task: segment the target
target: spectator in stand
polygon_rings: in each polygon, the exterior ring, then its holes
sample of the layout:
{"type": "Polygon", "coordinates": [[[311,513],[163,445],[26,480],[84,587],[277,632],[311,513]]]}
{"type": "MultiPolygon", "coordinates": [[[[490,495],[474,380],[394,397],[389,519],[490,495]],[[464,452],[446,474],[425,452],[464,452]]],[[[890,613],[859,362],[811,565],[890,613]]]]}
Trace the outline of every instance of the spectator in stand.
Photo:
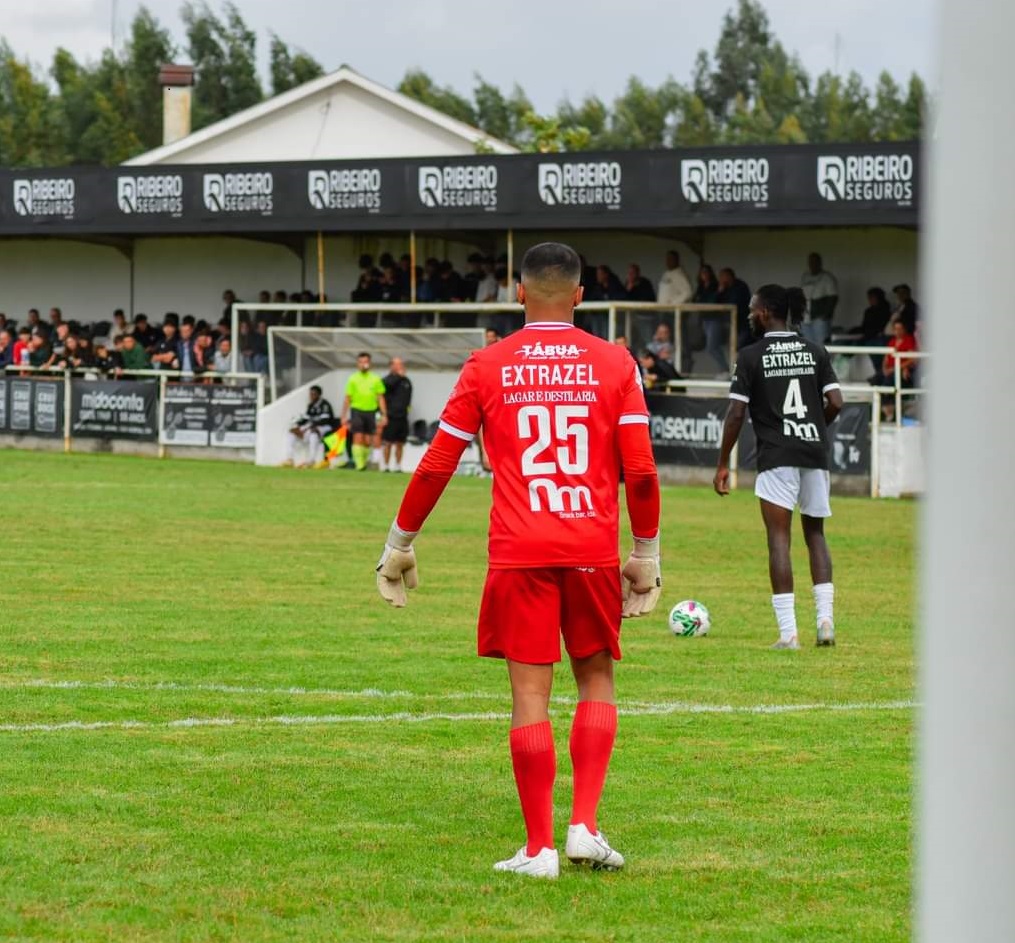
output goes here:
{"type": "Polygon", "coordinates": [[[113,322],[109,330],[108,338],[110,343],[115,343],[116,339],[128,333],[133,329],[127,323],[124,311],[121,309],[116,309],[113,313],[113,322]]]}
{"type": "MultiPolygon", "coordinates": [[[[607,264],[599,264],[596,269],[596,293],[598,300],[609,301],[620,301],[627,300],[627,291],[618,277],[607,264]]],[[[585,312],[583,326],[586,331],[601,338],[606,338],[608,332],[609,314],[605,311],[585,312]]]]}
{"type": "Polygon", "coordinates": [[[167,317],[163,325],[163,337],[155,346],[151,358],[153,369],[165,371],[176,370],[180,369],[179,348],[179,339],[177,332],[176,322],[167,317]]]}
{"type": "MultiPolygon", "coordinates": [[[[703,313],[701,317],[702,328],[705,336],[705,348],[720,370],[720,379],[729,375],[729,362],[726,350],[726,344],[728,339],[729,321],[726,315],[703,313]]],[[[697,304],[717,304],[719,296],[719,282],[712,266],[703,262],[699,269],[696,289],[693,299],[697,304]]]]}
{"type": "MultiPolygon", "coordinates": [[[[888,346],[893,348],[894,354],[885,355],[880,371],[872,379],[872,385],[891,387],[895,387],[895,365],[898,353],[918,351],[916,336],[908,330],[905,322],[901,318],[892,322],[891,327],[894,336],[888,341],[888,346]]],[[[918,360],[899,357],[900,379],[901,388],[908,389],[914,387],[918,360]]],[[[884,420],[891,421],[895,418],[895,403],[889,398],[884,396],[882,406],[884,420]]]]}
{"type": "Polygon", "coordinates": [[[44,330],[44,326],[41,321],[38,309],[32,308],[27,312],[26,324],[29,329],[30,333],[34,334],[39,333],[40,330],[44,330]]]}
{"type": "Polygon", "coordinates": [[[31,351],[31,342],[32,336],[30,328],[27,325],[19,329],[17,339],[14,344],[12,361],[15,366],[25,366],[29,365],[29,359],[31,351]]]}
{"type": "MultiPolygon", "coordinates": [[[[382,268],[379,283],[379,301],[386,303],[397,303],[401,301],[401,287],[399,282],[398,271],[393,260],[389,260],[382,268]]],[[[397,326],[402,323],[400,319],[394,324],[381,326],[397,326]]]]}
{"type": "Polygon", "coordinates": [[[670,250],[666,255],[665,260],[666,270],[660,279],[657,295],[659,303],[675,306],[687,303],[691,299],[693,292],[690,280],[686,272],[681,266],[679,253],[675,250],[670,250]]]}
{"type": "Polygon", "coordinates": [[[138,341],[134,334],[125,334],[122,340],[122,347],[120,351],[124,371],[138,371],[150,369],[149,359],[144,347],[138,341]]]}
{"type": "Polygon", "coordinates": [[[485,328],[484,342],[484,346],[489,346],[501,340],[502,338],[498,331],[492,327],[485,328]]]}
{"type": "Polygon", "coordinates": [[[251,359],[253,372],[267,374],[269,369],[268,342],[268,324],[263,320],[258,320],[250,340],[251,359]]]}
{"type": "Polygon", "coordinates": [[[643,374],[643,369],[640,360],[630,347],[627,337],[619,334],[614,340],[614,344],[624,348],[630,355],[637,367],[640,374],[643,374]]]}
{"type": "Polygon", "coordinates": [[[202,329],[195,334],[194,347],[195,375],[202,375],[214,371],[214,362],[215,348],[212,334],[206,329],[202,329]]]}
{"type": "Polygon", "coordinates": [[[351,293],[350,300],[355,303],[372,303],[380,300],[380,294],[378,286],[380,273],[374,266],[373,257],[368,254],[362,254],[359,260],[359,272],[356,286],[351,293]]]}
{"type": "Polygon", "coordinates": [[[94,350],[92,346],[90,338],[84,335],[74,335],[72,332],[72,336],[76,341],[76,349],[74,361],[74,366],[85,367],[92,366],[94,362],[94,350]]]}
{"type": "Polygon", "coordinates": [[[650,388],[657,384],[661,385],[673,380],[681,379],[679,375],[671,362],[646,350],[639,360],[644,382],[646,388],[650,388]]]}
{"type": "Polygon", "coordinates": [[[481,269],[481,277],[477,285],[475,299],[477,303],[493,303],[497,301],[498,291],[498,284],[497,271],[494,259],[488,256],[482,258],[481,269]]]}
{"type": "Polygon", "coordinates": [[[911,289],[908,284],[903,283],[893,287],[893,293],[897,301],[897,305],[891,317],[891,323],[902,320],[908,334],[915,336],[918,330],[919,314],[918,306],[913,298],[911,289]]]}
{"type": "Polygon", "coordinates": [[[461,279],[461,300],[467,302],[473,302],[478,300],[477,293],[479,284],[483,277],[483,257],[480,253],[474,252],[467,257],[467,270],[461,279]]]}
{"type": "Polygon", "coordinates": [[[231,289],[226,289],[222,295],[222,300],[224,305],[223,316],[231,319],[232,313],[232,305],[240,301],[240,300],[231,289]]]}
{"type": "Polygon", "coordinates": [[[232,365],[232,349],[230,339],[227,337],[220,340],[213,356],[212,368],[216,374],[227,374],[231,371],[232,365]]]}
{"type": "Polygon", "coordinates": [[[388,421],[381,431],[382,446],[383,450],[381,465],[381,471],[401,472],[404,446],[409,434],[409,414],[412,396],[412,383],[407,377],[404,362],[401,358],[395,357],[390,360],[389,374],[383,378],[388,421]]]}
{"type": "Polygon", "coordinates": [[[278,304],[285,304],[288,300],[288,296],[286,290],[277,290],[274,294],[273,299],[273,303],[278,304]]]}
{"type": "Polygon", "coordinates": [[[140,348],[150,354],[161,339],[159,333],[154,327],[149,324],[147,316],[142,313],[135,315],[133,334],[140,348]]]}
{"type": "Polygon", "coordinates": [[[823,346],[827,341],[831,332],[831,325],[838,299],[838,287],[835,275],[823,269],[823,261],[819,253],[813,252],[808,256],[807,269],[801,277],[801,287],[807,301],[807,307],[801,332],[806,339],[823,346]]]}
{"type": "Polygon", "coordinates": [[[254,372],[253,361],[253,349],[252,344],[253,332],[249,321],[241,321],[239,324],[239,334],[238,341],[241,365],[244,372],[254,372]]]}
{"type": "Polygon", "coordinates": [[[42,332],[38,332],[31,335],[29,358],[29,366],[39,368],[43,368],[47,366],[51,360],[52,352],[42,332]]]}
{"type": "Polygon", "coordinates": [[[425,261],[421,278],[418,279],[417,290],[417,301],[424,303],[432,303],[439,300],[439,274],[440,262],[434,258],[430,258],[425,261]]]}
{"type": "Polygon", "coordinates": [[[747,284],[736,276],[735,271],[730,267],[723,267],[718,274],[718,282],[719,290],[717,296],[718,303],[736,306],[737,312],[737,350],[754,341],[749,322],[749,311],[751,292],[747,284]]]}
{"type": "Polygon", "coordinates": [[[51,334],[56,331],[59,326],[64,323],[62,311],[59,307],[52,307],[49,312],[50,330],[51,334]]]}
{"type": "Polygon", "coordinates": [[[0,312],[0,330],[13,330],[14,325],[10,323],[5,313],[0,312]]]}
{"type": "Polygon", "coordinates": [[[400,256],[397,271],[398,279],[402,301],[411,301],[412,264],[412,260],[410,254],[406,253],[400,256]]]}
{"type": "Polygon", "coordinates": [[[5,328],[0,330],[0,378],[2,378],[4,368],[14,363],[14,341],[10,331],[5,328]]]}
{"type": "Polygon", "coordinates": [[[455,270],[451,261],[446,259],[440,263],[438,270],[437,300],[444,303],[453,302],[460,302],[464,300],[464,295],[466,290],[461,277],[455,270]]]}
{"type": "Polygon", "coordinates": [[[668,323],[660,322],[657,326],[652,338],[646,346],[647,351],[656,357],[673,364],[674,352],[671,332],[668,323]]]}
{"type": "MultiPolygon", "coordinates": [[[[115,375],[118,379],[122,374],[122,358],[120,353],[115,350],[110,350],[106,344],[98,344],[95,350],[94,367],[101,373],[107,375],[115,375]]],[[[115,339],[122,344],[122,340],[125,335],[121,334],[115,339]]]]}
{"type": "MultiPolygon", "coordinates": [[[[867,289],[867,306],[864,311],[861,324],[848,329],[846,338],[840,339],[842,343],[873,347],[886,345],[885,333],[892,315],[891,309],[883,289],[874,286],[867,289]]],[[[880,373],[882,358],[876,354],[870,354],[874,372],[871,382],[875,380],[880,373]]]]}
{"type": "Polygon", "coordinates": [[[625,288],[628,301],[655,302],[657,297],[650,281],[641,274],[640,266],[635,263],[630,263],[628,270],[625,288]]]}
{"type": "Polygon", "coordinates": [[[70,337],[70,326],[64,322],[60,322],[56,329],[55,334],[50,345],[50,361],[45,365],[49,367],[57,367],[62,359],[65,355],[67,344],[70,337]]]}

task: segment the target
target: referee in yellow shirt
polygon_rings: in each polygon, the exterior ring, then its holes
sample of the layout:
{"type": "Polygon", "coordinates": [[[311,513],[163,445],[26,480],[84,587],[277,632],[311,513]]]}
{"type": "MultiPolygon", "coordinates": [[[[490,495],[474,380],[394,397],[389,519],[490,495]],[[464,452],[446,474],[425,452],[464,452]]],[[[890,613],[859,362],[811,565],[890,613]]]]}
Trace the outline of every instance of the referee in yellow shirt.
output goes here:
{"type": "Polygon", "coordinates": [[[385,387],[380,377],[371,371],[371,355],[363,351],[357,358],[358,372],[354,373],[347,382],[341,417],[342,425],[348,422],[352,437],[352,453],[355,469],[361,471],[367,468],[373,438],[378,429],[382,429],[387,423],[387,408],[385,398],[385,387]],[[381,417],[379,425],[375,416],[379,410],[381,417]]]}

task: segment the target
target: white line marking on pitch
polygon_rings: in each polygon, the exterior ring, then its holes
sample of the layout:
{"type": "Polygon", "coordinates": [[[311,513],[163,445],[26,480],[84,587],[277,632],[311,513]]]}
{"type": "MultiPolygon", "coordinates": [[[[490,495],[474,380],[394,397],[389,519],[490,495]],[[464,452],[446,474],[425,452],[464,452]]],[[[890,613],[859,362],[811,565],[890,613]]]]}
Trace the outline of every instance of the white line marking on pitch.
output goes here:
{"type": "MultiPolygon", "coordinates": [[[[16,724],[0,724],[0,732],[14,733],[115,730],[142,730],[212,727],[252,728],[256,727],[399,723],[504,721],[511,717],[507,712],[485,712],[463,713],[436,712],[419,714],[398,712],[378,715],[286,715],[246,718],[185,718],[160,722],[132,720],[86,722],[74,721],[52,724],[38,723],[16,724]]],[[[823,711],[838,712],[903,711],[919,707],[914,701],[735,706],[676,703],[620,708],[619,713],[624,716],[664,716],[678,714],[741,714],[764,715],[823,711]]]]}

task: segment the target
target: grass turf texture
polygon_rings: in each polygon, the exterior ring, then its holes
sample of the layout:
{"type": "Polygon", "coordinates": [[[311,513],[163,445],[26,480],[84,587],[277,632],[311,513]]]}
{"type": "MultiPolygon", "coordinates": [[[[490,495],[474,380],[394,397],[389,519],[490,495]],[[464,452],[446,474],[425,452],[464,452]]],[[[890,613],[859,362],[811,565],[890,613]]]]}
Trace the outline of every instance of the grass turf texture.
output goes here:
{"type": "MultiPolygon", "coordinates": [[[[4,597],[0,613],[0,725],[142,721],[133,729],[0,731],[0,938],[19,940],[465,940],[898,941],[908,939],[912,709],[816,711],[772,715],[687,712],[624,716],[601,811],[602,827],[629,861],[622,874],[594,874],[564,866],[556,884],[492,873],[491,862],[514,852],[523,837],[507,752],[507,724],[508,696],[503,665],[474,657],[474,623],[483,577],[489,482],[455,479],[417,544],[423,584],[403,611],[389,610],[374,594],[372,567],[407,478],[393,475],[295,472],[229,465],[2,452],[4,597]],[[168,726],[186,718],[232,719],[232,727],[168,726]],[[62,688],[25,685],[38,679],[99,684],[62,688]],[[330,693],[278,693],[295,685],[330,693]]],[[[911,597],[914,507],[903,503],[835,499],[829,533],[836,568],[838,648],[815,650],[806,557],[795,533],[801,653],[769,652],[776,631],[768,600],[765,542],[755,499],[743,492],[722,501],[704,489],[669,489],[663,495],[664,605],[650,618],[625,623],[618,685],[621,707],[675,702],[737,706],[905,701],[913,696],[911,597]],[[702,600],[712,611],[713,633],[704,639],[675,639],[666,629],[666,609],[685,596],[702,600]]],[[[568,702],[553,704],[558,751],[557,832],[563,836],[569,809],[568,702]]],[[[555,695],[573,697],[573,682],[560,669],[555,695]]]]}

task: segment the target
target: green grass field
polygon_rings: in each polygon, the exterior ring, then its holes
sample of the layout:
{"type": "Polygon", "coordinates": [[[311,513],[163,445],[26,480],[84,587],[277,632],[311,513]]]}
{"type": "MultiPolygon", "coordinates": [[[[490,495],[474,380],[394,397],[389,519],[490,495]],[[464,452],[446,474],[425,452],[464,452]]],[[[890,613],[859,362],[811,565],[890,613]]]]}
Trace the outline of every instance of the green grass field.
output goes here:
{"type": "MultiPolygon", "coordinates": [[[[663,489],[664,603],[694,596],[710,606],[714,627],[709,638],[684,640],[668,634],[664,610],[624,626],[625,657],[618,670],[621,729],[601,812],[602,828],[629,860],[622,874],[597,874],[564,867],[556,884],[492,873],[491,862],[514,852],[523,836],[507,748],[507,685],[503,664],[474,657],[474,624],[483,577],[489,482],[455,479],[417,544],[422,582],[406,610],[391,611],[375,596],[372,568],[406,480],[399,476],[296,472],[211,463],[17,453],[0,451],[4,504],[0,641],[0,938],[16,940],[315,941],[903,941],[909,937],[914,672],[912,609],[914,506],[903,503],[837,499],[829,532],[836,569],[838,648],[774,653],[764,538],[754,498],[742,492],[723,502],[704,489],[663,489]],[[798,711],[758,712],[764,705],[803,706],[798,711]]],[[[554,705],[558,755],[557,832],[566,828],[570,794],[567,738],[574,686],[561,670],[554,705]]],[[[798,619],[809,644],[814,623],[802,541],[797,541],[798,619]]]]}

